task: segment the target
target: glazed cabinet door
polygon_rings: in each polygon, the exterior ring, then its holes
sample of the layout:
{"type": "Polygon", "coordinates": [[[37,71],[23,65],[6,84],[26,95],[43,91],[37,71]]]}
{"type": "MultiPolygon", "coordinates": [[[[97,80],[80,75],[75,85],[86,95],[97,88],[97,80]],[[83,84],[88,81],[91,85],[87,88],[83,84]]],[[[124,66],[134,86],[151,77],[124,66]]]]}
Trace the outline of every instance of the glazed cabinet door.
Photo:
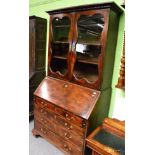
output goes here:
{"type": "Polygon", "coordinates": [[[68,74],[68,60],[67,60],[69,53],[71,50],[72,41],[73,37],[73,15],[71,14],[58,14],[54,15],[51,15],[50,18],[50,29],[49,46],[48,65],[48,75],[52,75],[53,77],[60,78],[67,78],[68,74]]]}
{"type": "Polygon", "coordinates": [[[101,74],[102,76],[102,70],[104,53],[106,46],[106,42],[108,27],[109,18],[109,14],[110,10],[105,8],[104,10],[100,9],[101,10],[93,10],[61,14],[50,15],[50,34],[48,64],[49,68],[48,71],[48,75],[58,78],[69,80],[81,85],[91,88],[100,89],[102,79],[101,74]]]}
{"type": "Polygon", "coordinates": [[[102,63],[105,49],[106,40],[108,25],[108,20],[109,10],[93,10],[89,11],[85,11],[79,12],[75,14],[75,21],[74,26],[75,24],[74,32],[73,45],[73,51],[76,52],[76,60],[73,72],[73,78],[74,82],[78,83],[91,88],[99,89],[100,87],[102,67],[102,63]]]}

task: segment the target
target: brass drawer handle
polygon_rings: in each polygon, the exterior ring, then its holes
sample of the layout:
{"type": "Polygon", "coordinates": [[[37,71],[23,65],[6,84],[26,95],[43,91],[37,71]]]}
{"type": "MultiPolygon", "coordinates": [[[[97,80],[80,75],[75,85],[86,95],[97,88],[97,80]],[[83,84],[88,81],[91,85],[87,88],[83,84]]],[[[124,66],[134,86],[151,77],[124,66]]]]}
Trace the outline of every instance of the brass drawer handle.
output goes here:
{"type": "Polygon", "coordinates": [[[71,151],[71,148],[69,147],[65,150],[70,151],[71,151]]]}
{"type": "Polygon", "coordinates": [[[65,115],[66,119],[70,121],[71,120],[75,117],[73,117],[69,118],[69,115],[66,113],[65,115]]]}
{"type": "Polygon", "coordinates": [[[44,103],[45,102],[41,101],[41,107],[44,107],[44,103]]]}
{"type": "Polygon", "coordinates": [[[93,92],[94,95],[96,95],[96,92],[93,92]]]}
{"type": "Polygon", "coordinates": [[[67,146],[68,145],[64,144],[64,148],[67,148],[67,146]]]}
{"type": "Polygon", "coordinates": [[[41,121],[44,125],[45,124],[48,122],[42,118],[41,117],[41,121]]]}
{"type": "Polygon", "coordinates": [[[47,107],[48,104],[43,102],[42,100],[41,103],[42,108],[43,107],[47,107]]]}
{"type": "Polygon", "coordinates": [[[74,128],[73,127],[71,124],[69,127],[69,124],[65,122],[65,125],[69,131],[70,130],[74,128]]]}
{"type": "Polygon", "coordinates": [[[71,151],[72,149],[71,148],[66,145],[68,144],[64,144],[63,146],[67,151],[71,151]]]}
{"type": "Polygon", "coordinates": [[[45,134],[48,132],[42,129],[44,128],[39,129],[42,131],[40,132],[43,132],[45,134]]]}
{"type": "Polygon", "coordinates": [[[82,122],[82,126],[80,127],[85,128],[86,128],[86,121],[84,119],[82,122]]]}
{"type": "Polygon", "coordinates": [[[65,123],[65,126],[68,126],[68,123],[65,123]]]}
{"type": "Polygon", "coordinates": [[[40,112],[45,115],[48,113],[42,109],[41,108],[40,112]]]}
{"type": "Polygon", "coordinates": [[[64,134],[66,139],[71,139],[72,137],[68,134],[66,133],[64,134]]]}
{"type": "Polygon", "coordinates": [[[66,84],[65,83],[63,87],[67,88],[69,86],[66,84]]]}
{"type": "Polygon", "coordinates": [[[69,129],[73,129],[73,128],[72,124],[69,128],[69,129]]]}
{"type": "Polygon", "coordinates": [[[66,119],[68,116],[67,112],[65,115],[66,119]]]}

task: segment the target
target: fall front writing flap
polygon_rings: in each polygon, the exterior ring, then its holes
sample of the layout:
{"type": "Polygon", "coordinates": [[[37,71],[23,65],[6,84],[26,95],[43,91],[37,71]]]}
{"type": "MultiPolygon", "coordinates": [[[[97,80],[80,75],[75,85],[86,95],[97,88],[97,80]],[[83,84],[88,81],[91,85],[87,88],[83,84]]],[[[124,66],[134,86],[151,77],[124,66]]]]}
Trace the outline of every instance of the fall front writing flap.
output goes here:
{"type": "Polygon", "coordinates": [[[99,91],[74,84],[70,82],[50,77],[45,77],[44,79],[37,89],[34,94],[35,95],[42,98],[43,99],[69,111],[85,119],[88,119],[98,99],[100,95],[100,91],[99,91]]]}

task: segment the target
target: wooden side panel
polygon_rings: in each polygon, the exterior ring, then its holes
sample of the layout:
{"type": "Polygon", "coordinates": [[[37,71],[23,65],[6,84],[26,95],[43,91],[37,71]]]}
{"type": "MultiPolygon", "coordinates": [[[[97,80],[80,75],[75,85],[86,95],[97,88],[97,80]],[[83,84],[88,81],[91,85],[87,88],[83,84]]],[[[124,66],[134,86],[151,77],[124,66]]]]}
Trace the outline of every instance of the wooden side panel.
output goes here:
{"type": "Polygon", "coordinates": [[[89,125],[87,135],[91,133],[95,128],[102,124],[102,123],[104,119],[104,118],[108,117],[110,103],[111,93],[112,89],[110,88],[108,89],[107,89],[104,91],[102,91],[99,99],[95,107],[96,108],[94,108],[89,120],[89,125]]]}
{"type": "Polygon", "coordinates": [[[111,87],[113,71],[114,66],[115,54],[117,42],[118,30],[119,18],[120,16],[115,13],[115,12],[111,10],[110,12],[109,19],[109,23],[108,27],[106,48],[104,58],[103,64],[102,81],[101,90],[104,90],[110,87],[111,87]]]}

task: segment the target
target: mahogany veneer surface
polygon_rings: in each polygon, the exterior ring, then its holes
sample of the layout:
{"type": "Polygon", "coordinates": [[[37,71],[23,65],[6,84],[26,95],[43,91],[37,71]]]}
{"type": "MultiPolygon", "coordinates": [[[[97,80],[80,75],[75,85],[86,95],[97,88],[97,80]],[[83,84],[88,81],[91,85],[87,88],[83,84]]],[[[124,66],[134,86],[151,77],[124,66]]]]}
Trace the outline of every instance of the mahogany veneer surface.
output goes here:
{"type": "Polygon", "coordinates": [[[35,95],[62,108],[67,110],[85,119],[88,119],[99,97],[100,93],[100,91],[99,91],[74,84],[67,81],[62,81],[64,80],[57,79],[50,77],[46,77],[42,82],[37,89],[34,94],[35,95]]]}

